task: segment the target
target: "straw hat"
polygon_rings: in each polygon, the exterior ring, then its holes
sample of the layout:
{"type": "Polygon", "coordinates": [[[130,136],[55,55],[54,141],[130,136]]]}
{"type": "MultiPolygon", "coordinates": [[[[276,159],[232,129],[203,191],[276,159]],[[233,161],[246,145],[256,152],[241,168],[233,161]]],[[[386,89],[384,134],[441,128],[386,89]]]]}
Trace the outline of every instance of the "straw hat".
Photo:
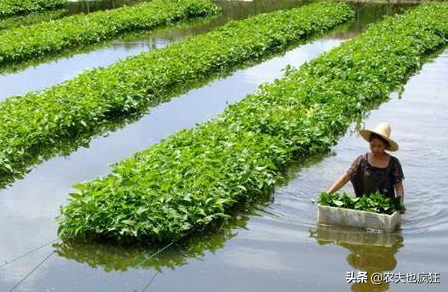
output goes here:
{"type": "Polygon", "coordinates": [[[399,147],[397,143],[390,138],[391,130],[391,126],[387,123],[379,123],[373,130],[371,129],[364,129],[359,131],[360,135],[368,142],[369,142],[371,134],[374,133],[380,136],[389,142],[389,146],[386,150],[393,151],[397,151],[399,147]]]}

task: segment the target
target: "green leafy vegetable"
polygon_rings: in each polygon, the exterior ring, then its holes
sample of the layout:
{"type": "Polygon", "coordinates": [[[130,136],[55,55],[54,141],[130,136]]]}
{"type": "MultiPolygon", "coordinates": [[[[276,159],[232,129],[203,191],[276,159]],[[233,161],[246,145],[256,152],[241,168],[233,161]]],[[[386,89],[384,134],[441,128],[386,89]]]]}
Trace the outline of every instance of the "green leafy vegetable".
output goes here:
{"type": "Polygon", "coordinates": [[[341,3],[318,3],[301,8],[260,15],[244,20],[232,22],[209,33],[178,42],[165,48],[141,54],[119,62],[109,68],[93,70],[82,74],[73,79],[40,92],[8,98],[0,104],[0,179],[11,176],[18,177],[26,173],[27,167],[49,148],[58,145],[61,141],[94,135],[102,125],[145,111],[148,105],[155,105],[166,99],[166,96],[179,87],[193,87],[195,82],[202,81],[214,74],[229,70],[286,48],[313,35],[329,29],[353,17],[353,11],[348,5],[341,3]]]}
{"type": "Polygon", "coordinates": [[[317,203],[321,205],[336,207],[352,209],[387,214],[392,214],[397,211],[405,211],[406,209],[404,205],[400,204],[400,198],[389,198],[378,192],[368,195],[364,195],[360,198],[356,197],[353,197],[346,193],[329,194],[323,191],[318,198],[317,203]]]}
{"type": "Polygon", "coordinates": [[[39,23],[62,18],[69,15],[70,11],[63,9],[58,9],[60,10],[47,11],[35,13],[30,14],[11,17],[4,19],[0,19],[0,30],[4,30],[22,26],[27,26],[39,23]]]}
{"type": "Polygon", "coordinates": [[[221,11],[218,6],[207,0],[156,0],[127,7],[122,7],[106,11],[100,11],[87,14],[80,14],[53,21],[45,22],[25,27],[14,28],[0,33],[0,64],[30,59],[64,51],[70,48],[75,48],[97,43],[114,38],[123,33],[136,31],[149,30],[188,19],[214,15],[221,11]]]}
{"type": "Polygon", "coordinates": [[[39,11],[46,10],[54,9],[61,6],[67,2],[67,0],[0,0],[0,19],[4,17],[13,15],[18,14],[22,14],[39,11]]]}
{"type": "MultiPolygon", "coordinates": [[[[250,202],[261,196],[269,196],[282,175],[282,171],[293,159],[327,151],[347,129],[352,121],[361,117],[369,108],[389,98],[389,93],[402,84],[419,68],[427,55],[446,45],[448,34],[448,5],[427,4],[409,11],[405,14],[387,18],[371,26],[362,35],[319,57],[295,70],[289,70],[287,76],[270,84],[262,85],[258,92],[228,107],[226,111],[216,118],[189,130],[180,131],[145,150],[114,165],[110,175],[77,185],[79,191],[70,198],[68,204],[60,209],[59,234],[65,240],[77,238],[99,238],[167,241],[178,238],[196,229],[203,229],[213,222],[226,221],[231,209],[242,202],[250,202]],[[133,220],[135,224],[130,226],[122,220],[133,220]]],[[[345,197],[336,204],[347,204],[345,197]]]]}

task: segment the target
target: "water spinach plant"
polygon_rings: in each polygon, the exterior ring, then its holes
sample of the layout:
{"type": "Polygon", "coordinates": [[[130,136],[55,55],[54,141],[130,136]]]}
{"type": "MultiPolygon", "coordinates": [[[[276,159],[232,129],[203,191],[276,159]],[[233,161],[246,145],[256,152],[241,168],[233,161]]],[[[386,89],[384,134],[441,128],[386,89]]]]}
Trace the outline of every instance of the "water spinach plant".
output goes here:
{"type": "Polygon", "coordinates": [[[395,212],[405,211],[405,206],[401,204],[399,198],[390,198],[378,192],[371,194],[364,195],[361,197],[353,197],[346,193],[341,193],[329,194],[325,192],[322,192],[319,197],[316,203],[321,205],[341,208],[345,208],[363,211],[367,211],[376,213],[392,215],[395,212]]]}
{"type": "Polygon", "coordinates": [[[20,14],[25,14],[38,11],[49,10],[54,9],[60,7],[65,4],[68,0],[0,0],[0,19],[6,17],[13,15],[20,14]]]}
{"type": "Polygon", "coordinates": [[[66,240],[77,238],[91,239],[96,238],[168,241],[181,237],[195,229],[202,229],[210,224],[228,219],[230,210],[240,203],[271,195],[286,166],[294,159],[327,151],[347,129],[353,119],[358,119],[372,106],[388,99],[390,92],[405,83],[411,74],[420,68],[427,55],[447,44],[448,32],[448,5],[423,5],[404,14],[387,18],[369,27],[362,35],[296,69],[290,69],[283,78],[269,84],[262,85],[257,92],[230,106],[218,117],[191,129],[181,131],[114,165],[112,173],[106,176],[76,185],[78,192],[71,194],[68,204],[60,208],[59,225],[59,235],[66,240]]]}
{"type": "Polygon", "coordinates": [[[58,10],[53,10],[33,13],[29,14],[10,17],[4,19],[0,19],[0,31],[17,27],[24,26],[28,26],[47,21],[59,19],[69,15],[71,13],[67,10],[63,9],[56,9],[58,10]]]}
{"type": "Polygon", "coordinates": [[[214,15],[221,11],[218,6],[207,0],[156,0],[127,7],[122,7],[106,11],[100,11],[88,14],[79,14],[57,20],[24,27],[15,28],[0,33],[0,64],[21,61],[63,51],[72,48],[89,45],[113,38],[127,32],[150,30],[184,20],[189,19],[214,15]]]}
{"type": "Polygon", "coordinates": [[[166,99],[173,89],[200,81],[206,80],[209,76],[238,67],[242,64],[267,56],[329,29],[352,18],[354,12],[346,3],[318,3],[292,10],[275,12],[257,16],[244,20],[231,22],[209,33],[178,42],[162,49],[140,54],[117,63],[105,69],[97,69],[84,73],[73,79],[43,91],[9,98],[0,103],[0,177],[19,177],[25,173],[28,166],[50,148],[56,146],[62,141],[95,134],[100,126],[135,113],[146,111],[147,105],[154,105],[166,99]]]}

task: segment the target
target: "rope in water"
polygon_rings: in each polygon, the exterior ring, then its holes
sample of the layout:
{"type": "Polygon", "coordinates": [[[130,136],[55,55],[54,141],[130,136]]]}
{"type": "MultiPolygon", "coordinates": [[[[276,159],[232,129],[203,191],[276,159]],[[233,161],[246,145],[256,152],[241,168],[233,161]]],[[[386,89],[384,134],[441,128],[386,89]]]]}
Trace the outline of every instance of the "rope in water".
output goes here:
{"type": "Polygon", "coordinates": [[[49,255],[40,262],[26,275],[10,289],[9,292],[11,292],[13,291],[23,282],[35,271],[45,262],[56,252],[54,251],[52,251],[49,255]]]}
{"type": "MultiPolygon", "coordinates": [[[[8,261],[6,259],[0,267],[1,268],[11,263],[28,256],[53,243],[58,241],[58,237],[52,240],[21,255],[8,261]]],[[[184,238],[193,232],[190,232],[175,240],[174,240],[162,248],[161,248],[147,258],[138,263],[133,266],[134,269],[138,267],[144,263],[152,259],[164,251],[177,242],[184,238]]],[[[55,253],[54,249],[50,254],[41,261],[32,269],[19,281],[8,291],[13,291],[29,277],[33,273],[46,261],[55,253]]],[[[158,270],[146,285],[145,285],[141,292],[147,291],[146,290],[151,284],[155,278],[159,274],[158,270]]]]}
{"type": "Polygon", "coordinates": [[[155,278],[159,273],[159,272],[158,270],[150,280],[146,286],[142,289],[142,292],[145,292],[146,290],[152,283],[155,278]]]}
{"type": "MultiPolygon", "coordinates": [[[[177,239],[173,240],[173,241],[162,248],[160,249],[149,257],[133,266],[134,269],[146,262],[155,257],[165,250],[169,248],[170,246],[191,234],[194,230],[194,229],[177,239]]],[[[159,273],[159,271],[157,271],[147,284],[146,284],[142,290],[142,292],[145,292],[147,288],[151,285],[155,278],[159,273]]]]}
{"type": "Polygon", "coordinates": [[[39,250],[59,240],[56,238],[49,242],[36,248],[34,248],[19,256],[8,261],[9,260],[4,260],[2,264],[0,265],[0,269],[7,265],[12,263],[20,259],[24,258],[29,255],[30,255],[39,250]]]}

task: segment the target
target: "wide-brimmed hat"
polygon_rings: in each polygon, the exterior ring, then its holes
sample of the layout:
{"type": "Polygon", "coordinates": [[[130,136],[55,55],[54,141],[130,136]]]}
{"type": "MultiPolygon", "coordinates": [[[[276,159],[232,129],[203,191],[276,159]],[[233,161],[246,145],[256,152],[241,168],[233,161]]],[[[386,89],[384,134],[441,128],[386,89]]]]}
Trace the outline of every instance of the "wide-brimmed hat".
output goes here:
{"type": "Polygon", "coordinates": [[[360,135],[368,142],[370,142],[370,137],[372,133],[376,134],[385,139],[385,140],[389,142],[389,147],[386,148],[387,150],[392,151],[397,151],[399,147],[397,143],[390,138],[391,130],[391,126],[387,123],[380,123],[373,129],[364,129],[359,131],[360,135]]]}

